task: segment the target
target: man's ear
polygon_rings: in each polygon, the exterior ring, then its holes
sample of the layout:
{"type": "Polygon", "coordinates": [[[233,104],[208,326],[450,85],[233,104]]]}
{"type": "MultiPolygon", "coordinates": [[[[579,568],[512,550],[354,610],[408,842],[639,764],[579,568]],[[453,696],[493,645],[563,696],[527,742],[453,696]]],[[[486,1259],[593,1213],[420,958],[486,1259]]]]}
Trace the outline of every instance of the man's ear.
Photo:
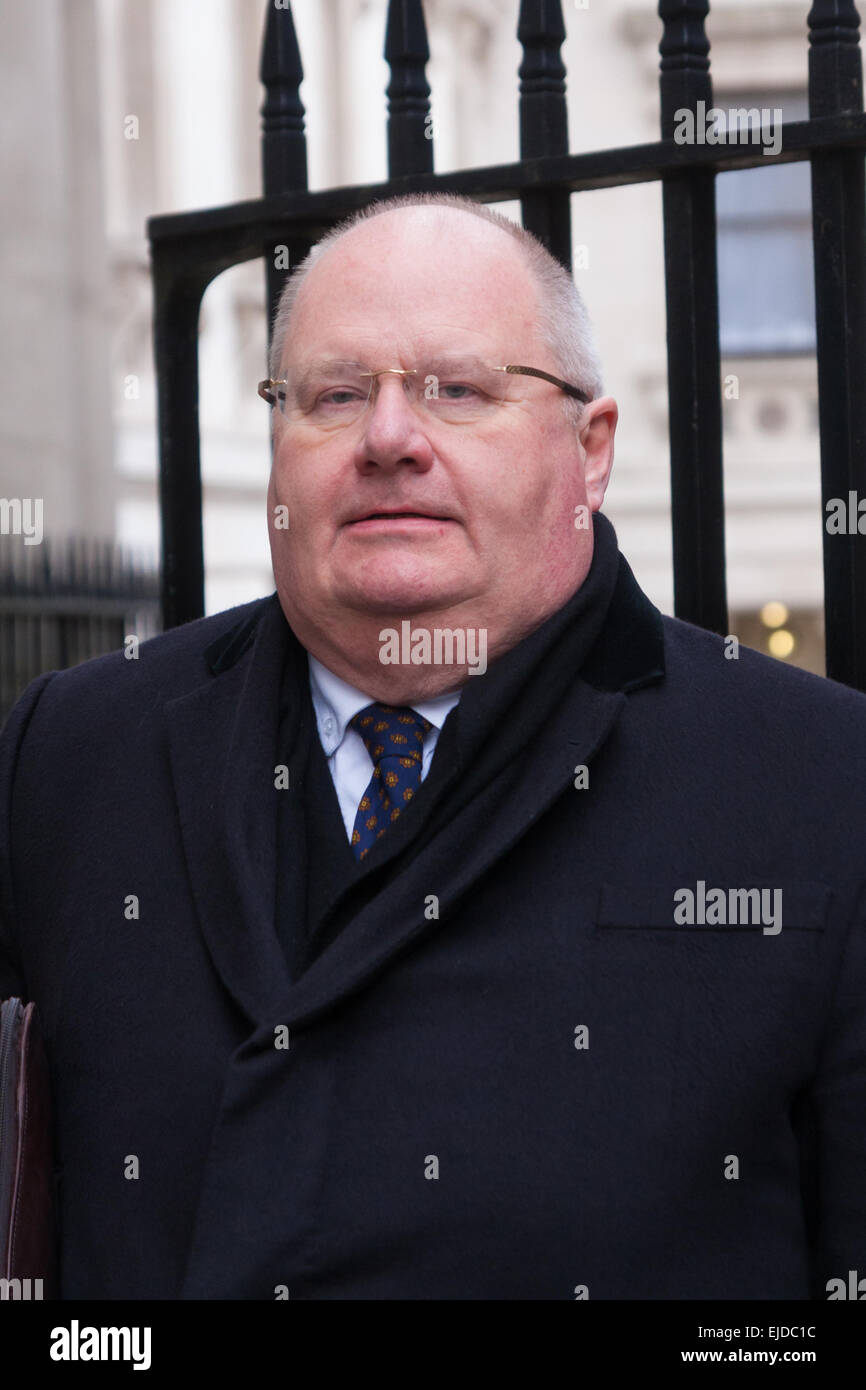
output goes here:
{"type": "Polygon", "coordinates": [[[614,459],[614,437],[618,419],[618,408],[614,397],[605,396],[591,402],[585,407],[578,426],[579,438],[584,457],[584,474],[588,506],[593,513],[601,508],[609,481],[614,459]]]}

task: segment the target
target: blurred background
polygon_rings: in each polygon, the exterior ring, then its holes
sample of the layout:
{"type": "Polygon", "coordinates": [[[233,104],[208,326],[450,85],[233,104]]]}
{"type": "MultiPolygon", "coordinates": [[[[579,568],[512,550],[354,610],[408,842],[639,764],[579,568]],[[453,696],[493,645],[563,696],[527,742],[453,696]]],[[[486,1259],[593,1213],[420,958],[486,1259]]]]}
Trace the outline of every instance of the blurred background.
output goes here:
{"type": "MultiPolygon", "coordinates": [[[[266,4],[261,0],[2,0],[2,333],[0,343],[0,490],[4,497],[44,499],[44,541],[27,546],[20,535],[0,534],[0,717],[23,687],[22,642],[39,669],[50,669],[158,630],[159,516],[147,217],[256,198],[260,193],[258,61],[266,4]]],[[[821,523],[809,165],[800,163],[720,175],[717,182],[724,401],[729,630],[746,644],[823,674],[821,523]]],[[[650,184],[573,195],[574,274],[596,324],[607,389],[621,404],[616,463],[605,509],[642,587],[665,612],[673,610],[661,190],[650,184]]],[[[200,389],[207,613],[215,612],[273,591],[265,513],[269,455],[268,408],[255,394],[267,355],[263,263],[251,262],[225,273],[206,292],[200,326],[200,389]]],[[[292,7],[303,60],[310,188],[386,178],[384,0],[297,0],[292,7]]],[[[516,0],[425,0],[436,171],[518,160],[516,0]]],[[[659,135],[658,42],[662,31],[654,0],[563,0],[571,151],[654,141],[659,135]]],[[[714,0],[708,24],[716,106],[781,108],[785,121],[806,117],[808,0],[714,0]]],[[[517,204],[496,205],[519,221],[517,204]]]]}

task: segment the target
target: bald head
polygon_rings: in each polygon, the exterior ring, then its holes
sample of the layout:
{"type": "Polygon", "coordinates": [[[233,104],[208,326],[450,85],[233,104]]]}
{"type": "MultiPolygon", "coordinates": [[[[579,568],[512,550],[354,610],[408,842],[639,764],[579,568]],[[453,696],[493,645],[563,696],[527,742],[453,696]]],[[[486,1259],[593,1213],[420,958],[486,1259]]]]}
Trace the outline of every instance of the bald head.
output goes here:
{"type": "MultiPolygon", "coordinates": [[[[596,348],[586,309],[570,275],[532,234],[486,205],[453,194],[420,194],[403,196],[370,205],[332,229],[311,251],[287,280],[274,321],[270,359],[270,377],[278,379],[288,336],[298,330],[292,322],[295,306],[312,271],[337,247],[352,237],[358,255],[364,255],[364,246],[373,247],[376,256],[390,243],[384,231],[372,244],[361,237],[363,232],[376,230],[386,218],[391,239],[413,237],[420,258],[450,226],[449,245],[471,276],[490,274],[490,294],[501,281],[491,263],[500,257],[513,268],[517,263],[534,291],[538,331],[552,354],[561,375],[594,397],[600,394],[602,386],[596,348]]],[[[566,396],[560,404],[568,418],[576,424],[582,407],[566,396]]]]}
{"type": "Polygon", "coordinates": [[[408,354],[407,364],[433,344],[480,352],[490,344],[485,322],[490,307],[497,306],[497,339],[509,360],[521,361],[534,351],[538,358],[539,289],[515,240],[495,224],[459,210],[438,206],[413,206],[391,210],[357,224],[325,247],[304,276],[296,296],[280,369],[303,353],[316,326],[328,322],[327,353],[338,357],[361,345],[374,365],[399,365],[392,356],[408,354]],[[392,344],[391,358],[379,362],[383,342],[392,344]]]}

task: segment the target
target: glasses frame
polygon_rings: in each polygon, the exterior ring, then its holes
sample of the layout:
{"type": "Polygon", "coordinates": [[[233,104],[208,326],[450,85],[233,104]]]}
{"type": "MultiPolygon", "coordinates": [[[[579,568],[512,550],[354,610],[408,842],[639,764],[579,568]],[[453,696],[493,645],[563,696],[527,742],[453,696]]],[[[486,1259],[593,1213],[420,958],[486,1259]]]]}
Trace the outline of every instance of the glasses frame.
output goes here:
{"type": "MultiPolygon", "coordinates": [[[[593,398],[579,388],[543,370],[523,365],[510,364],[491,369],[511,374],[526,375],[545,380],[584,404],[589,404],[593,398]]],[[[273,407],[278,405],[277,388],[288,384],[286,379],[274,379],[268,378],[259,382],[257,388],[258,395],[273,407]]],[[[388,373],[403,376],[417,373],[417,369],[404,369],[386,368],[373,372],[364,372],[360,375],[375,377],[388,373]]]]}

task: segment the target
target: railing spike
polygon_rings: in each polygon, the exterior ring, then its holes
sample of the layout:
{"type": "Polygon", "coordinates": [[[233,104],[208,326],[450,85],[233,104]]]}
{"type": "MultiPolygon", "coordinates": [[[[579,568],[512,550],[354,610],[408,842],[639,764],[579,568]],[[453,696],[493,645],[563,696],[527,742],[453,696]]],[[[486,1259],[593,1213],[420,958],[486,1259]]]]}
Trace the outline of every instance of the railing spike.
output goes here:
{"type": "Polygon", "coordinates": [[[862,63],[859,40],[860,19],[854,0],[815,0],[808,17],[809,35],[809,73],[810,113],[812,117],[830,114],[860,113],[863,109],[862,63]]]}
{"type": "Polygon", "coordinates": [[[265,88],[265,97],[261,107],[262,125],[262,169],[264,194],[268,196],[307,187],[307,162],[304,115],[305,109],[300,97],[303,68],[290,4],[277,5],[270,0],[263,38],[260,66],[260,79],[265,88]]]}
{"type": "MultiPolygon", "coordinates": [[[[265,97],[261,107],[262,125],[262,175],[264,196],[274,196],[307,188],[308,178],[304,107],[299,93],[303,78],[303,65],[289,1],[269,0],[260,60],[260,78],[265,88],[265,97]]],[[[294,265],[305,253],[307,246],[294,239],[287,241],[290,263],[286,266],[282,240],[263,247],[266,265],[266,287],[269,337],[277,304],[287,277],[294,265]]]]}
{"type": "Polygon", "coordinates": [[[520,81],[520,137],[522,158],[534,158],[549,154],[568,152],[566,93],[566,70],[560,51],[566,35],[561,0],[522,0],[519,13],[517,36],[523,50],[523,58],[518,73],[520,81]]]}
{"type": "MultiPolygon", "coordinates": [[[[569,153],[566,97],[566,70],[560,51],[566,32],[560,0],[522,0],[518,19],[517,36],[524,52],[519,69],[519,122],[521,159],[569,153]]],[[[569,194],[532,192],[521,199],[523,225],[538,236],[563,265],[571,269],[571,227],[569,194]]]]}
{"type": "Polygon", "coordinates": [[[697,101],[702,100],[712,107],[712,85],[709,54],[710,44],[705,29],[705,20],[709,12],[709,0],[659,0],[658,13],[663,23],[663,34],[659,47],[660,56],[661,125],[663,138],[672,138],[676,112],[681,109],[695,109],[697,101]]]}
{"type": "Polygon", "coordinates": [[[384,55],[392,74],[387,88],[388,108],[387,136],[389,177],[394,178],[409,174],[433,172],[433,144],[430,111],[430,88],[424,71],[430,56],[422,0],[390,0],[387,16],[384,55]]]}

